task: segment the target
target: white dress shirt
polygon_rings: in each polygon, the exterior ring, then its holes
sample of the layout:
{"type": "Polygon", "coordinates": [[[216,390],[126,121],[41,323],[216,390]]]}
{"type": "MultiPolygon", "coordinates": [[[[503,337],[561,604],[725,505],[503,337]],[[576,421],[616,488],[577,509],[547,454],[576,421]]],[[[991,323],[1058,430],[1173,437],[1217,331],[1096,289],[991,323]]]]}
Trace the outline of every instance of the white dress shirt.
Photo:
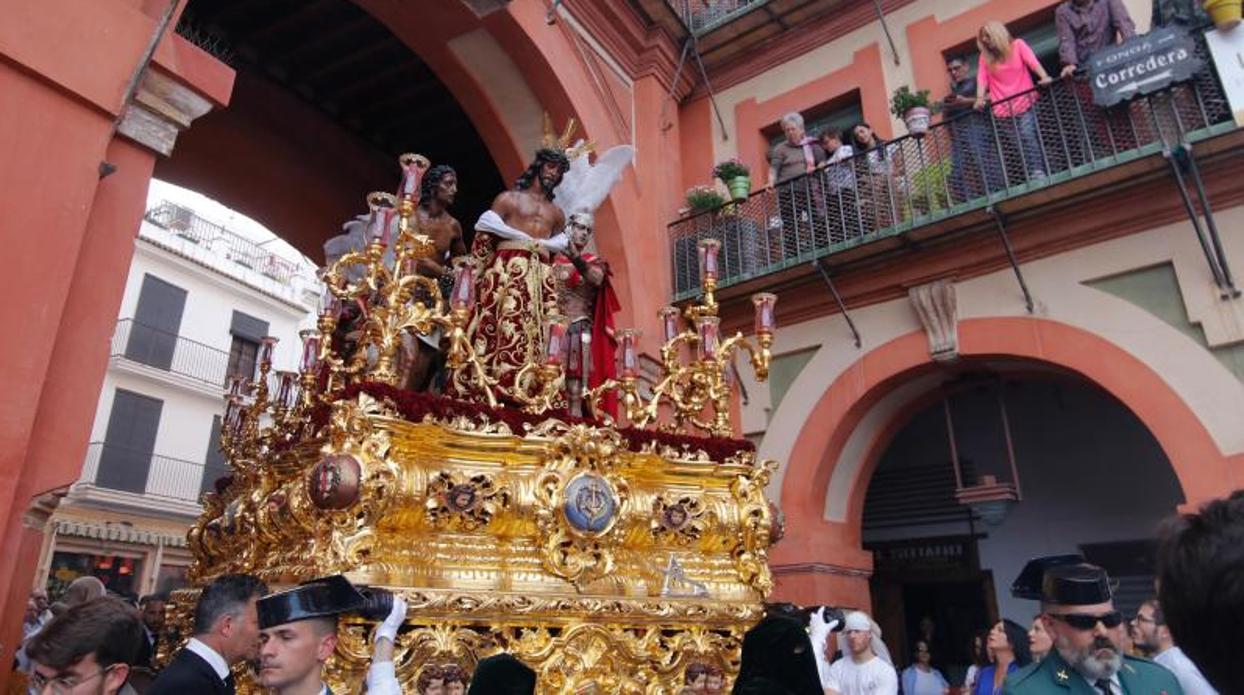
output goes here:
{"type": "Polygon", "coordinates": [[[1171,671],[1175,676],[1186,695],[1217,695],[1216,691],[1207,681],[1193,662],[1182,651],[1177,645],[1154,656],[1153,660],[1171,671]]]}

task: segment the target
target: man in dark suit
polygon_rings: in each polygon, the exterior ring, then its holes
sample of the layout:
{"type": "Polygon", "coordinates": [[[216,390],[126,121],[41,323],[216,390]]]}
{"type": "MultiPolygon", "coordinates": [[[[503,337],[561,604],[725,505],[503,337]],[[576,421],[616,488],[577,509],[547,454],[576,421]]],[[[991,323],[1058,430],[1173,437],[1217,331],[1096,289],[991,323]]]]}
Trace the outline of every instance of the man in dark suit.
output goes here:
{"type": "Polygon", "coordinates": [[[195,609],[193,635],[185,646],[161,672],[148,691],[148,695],[186,695],[193,694],[234,695],[235,689],[230,667],[239,662],[256,659],[259,629],[256,602],[267,593],[267,586],[257,578],[249,575],[222,575],[204,588],[195,609]]]}
{"type": "Polygon", "coordinates": [[[139,602],[140,612],[143,624],[144,632],[143,640],[140,645],[139,656],[136,662],[136,666],[154,669],[160,634],[163,630],[165,609],[167,598],[164,594],[151,594],[142,597],[139,602]]]}

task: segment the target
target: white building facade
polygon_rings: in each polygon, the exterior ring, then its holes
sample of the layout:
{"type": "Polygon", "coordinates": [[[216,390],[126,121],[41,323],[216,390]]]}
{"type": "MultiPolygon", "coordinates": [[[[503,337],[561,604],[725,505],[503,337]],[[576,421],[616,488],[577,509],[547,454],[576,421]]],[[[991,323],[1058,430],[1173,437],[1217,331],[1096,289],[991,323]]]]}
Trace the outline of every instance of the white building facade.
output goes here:
{"type": "Polygon", "coordinates": [[[313,325],[320,289],[313,266],[285,259],[177,204],[163,203],[150,209],[141,224],[111,347],[108,366],[81,475],[60,504],[47,527],[38,580],[53,598],[74,578],[92,573],[121,595],[141,595],[180,587],[190,561],[184,534],[200,511],[199,497],[227,472],[218,446],[227,380],[236,375],[253,378],[261,338],[277,336],[272,370],[297,370],[301,350],[298,331],[313,325]]]}

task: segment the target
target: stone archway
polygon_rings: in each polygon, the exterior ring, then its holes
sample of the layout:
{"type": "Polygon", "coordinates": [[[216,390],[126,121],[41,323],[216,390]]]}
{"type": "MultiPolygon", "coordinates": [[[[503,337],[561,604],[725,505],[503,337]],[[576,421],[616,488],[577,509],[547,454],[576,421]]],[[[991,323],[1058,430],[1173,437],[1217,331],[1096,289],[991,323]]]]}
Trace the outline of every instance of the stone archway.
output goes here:
{"type": "MultiPolygon", "coordinates": [[[[926,378],[938,370],[928,355],[928,342],[923,332],[912,332],[872,350],[834,380],[805,421],[792,451],[779,495],[787,520],[788,536],[771,556],[781,598],[803,603],[822,602],[867,606],[871,556],[861,548],[861,525],[865,490],[884,448],[934,381],[926,378]]],[[[1006,357],[1059,367],[1098,386],[1135,414],[1157,441],[1175,471],[1188,508],[1219,495],[1224,486],[1237,487],[1244,483],[1244,456],[1223,454],[1191,408],[1157,373],[1135,357],[1097,335],[1060,322],[1028,318],[980,318],[960,322],[960,353],[965,359],[1006,357]]]]}

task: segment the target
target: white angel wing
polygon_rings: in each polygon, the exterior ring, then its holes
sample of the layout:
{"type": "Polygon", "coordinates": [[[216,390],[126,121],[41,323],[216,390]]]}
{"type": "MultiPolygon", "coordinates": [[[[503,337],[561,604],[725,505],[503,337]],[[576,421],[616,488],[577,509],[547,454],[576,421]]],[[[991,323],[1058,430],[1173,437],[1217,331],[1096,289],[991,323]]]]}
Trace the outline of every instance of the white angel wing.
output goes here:
{"type": "Polygon", "coordinates": [[[554,200],[568,217],[573,212],[586,212],[593,213],[604,201],[634,157],[634,148],[629,145],[620,145],[612,148],[597,157],[595,163],[589,163],[586,155],[572,160],[570,169],[555,192],[554,200]]]}

